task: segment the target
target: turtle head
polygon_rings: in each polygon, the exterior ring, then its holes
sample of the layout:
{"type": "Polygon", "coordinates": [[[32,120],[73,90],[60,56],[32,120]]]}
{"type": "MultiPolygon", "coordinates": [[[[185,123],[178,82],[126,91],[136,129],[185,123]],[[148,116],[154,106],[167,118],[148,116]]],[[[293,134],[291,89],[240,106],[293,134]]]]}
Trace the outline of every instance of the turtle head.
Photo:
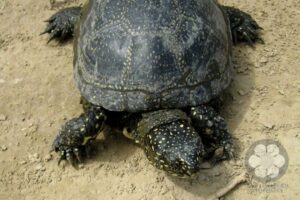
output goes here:
{"type": "Polygon", "coordinates": [[[166,171],[175,176],[182,177],[192,177],[199,171],[202,160],[202,156],[204,153],[204,148],[200,137],[193,127],[190,126],[189,122],[183,120],[180,120],[167,124],[160,125],[149,132],[145,139],[145,151],[148,158],[155,166],[166,171]]]}

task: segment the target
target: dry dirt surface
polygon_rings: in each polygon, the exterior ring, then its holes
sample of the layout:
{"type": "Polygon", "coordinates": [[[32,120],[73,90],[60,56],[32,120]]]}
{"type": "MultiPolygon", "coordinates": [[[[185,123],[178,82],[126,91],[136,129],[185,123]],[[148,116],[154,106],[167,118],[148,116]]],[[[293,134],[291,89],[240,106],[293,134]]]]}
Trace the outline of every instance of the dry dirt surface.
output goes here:
{"type": "Polygon", "coordinates": [[[206,199],[239,175],[245,171],[244,162],[246,151],[255,141],[267,138],[279,141],[286,149],[289,156],[289,168],[282,178],[274,182],[265,184],[249,179],[248,183],[242,184],[227,195],[225,199],[253,199],[288,200],[299,199],[300,185],[300,74],[300,0],[222,0],[221,3],[237,7],[251,14],[264,29],[262,33],[265,44],[259,44],[252,48],[243,44],[234,47],[234,79],[228,92],[231,97],[222,113],[226,119],[233,134],[237,153],[236,160],[223,162],[211,169],[202,169],[194,180],[172,178],[150,165],[142,150],[121,135],[110,133],[99,138],[96,153],[81,169],[77,170],[64,163],[58,167],[57,163],[58,155],[49,153],[52,142],[62,124],[81,113],[80,96],[73,79],[72,68],[73,53],[71,41],[61,45],[54,41],[46,45],[47,35],[39,36],[45,27],[44,20],[61,8],[79,4],[85,1],[13,0],[0,0],[0,199],[132,199],[195,200],[206,199]]]}

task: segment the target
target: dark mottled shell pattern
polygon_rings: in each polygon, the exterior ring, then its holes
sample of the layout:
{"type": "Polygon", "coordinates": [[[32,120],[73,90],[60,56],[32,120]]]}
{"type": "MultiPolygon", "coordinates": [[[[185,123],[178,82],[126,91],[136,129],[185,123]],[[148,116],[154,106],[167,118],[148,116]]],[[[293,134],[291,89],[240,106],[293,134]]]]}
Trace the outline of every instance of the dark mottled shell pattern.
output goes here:
{"type": "Polygon", "coordinates": [[[82,95],[90,102],[112,111],[125,111],[136,112],[161,108],[177,108],[200,105],[219,95],[228,85],[231,79],[231,36],[227,19],[217,3],[213,0],[90,0],[84,9],[82,18],[78,27],[75,46],[74,72],[76,81],[82,95]]]}

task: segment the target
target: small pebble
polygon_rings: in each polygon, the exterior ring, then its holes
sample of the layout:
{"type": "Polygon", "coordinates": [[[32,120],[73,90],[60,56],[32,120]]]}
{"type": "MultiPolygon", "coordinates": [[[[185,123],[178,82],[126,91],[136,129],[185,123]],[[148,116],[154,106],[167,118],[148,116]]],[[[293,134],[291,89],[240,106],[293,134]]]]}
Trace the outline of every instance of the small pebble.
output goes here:
{"type": "Polygon", "coordinates": [[[277,91],[280,93],[278,94],[285,95],[285,92],[282,90],[277,91]]]}
{"type": "Polygon", "coordinates": [[[84,167],[84,165],[82,164],[78,164],[78,168],[81,169],[85,168],[84,167]]]}
{"type": "Polygon", "coordinates": [[[30,154],[28,155],[29,161],[33,163],[34,162],[40,162],[41,160],[38,153],[33,153],[35,154],[30,154]]]}
{"type": "Polygon", "coordinates": [[[6,151],[8,149],[7,146],[3,145],[2,144],[1,149],[2,151],[6,151]]]}
{"type": "Polygon", "coordinates": [[[238,94],[242,96],[246,95],[246,92],[242,90],[240,90],[239,89],[238,94]]]}
{"type": "Polygon", "coordinates": [[[35,169],[37,171],[45,171],[46,170],[45,167],[44,167],[40,164],[36,166],[35,169]]]}
{"type": "Polygon", "coordinates": [[[23,79],[21,78],[17,78],[13,80],[13,84],[17,84],[23,81],[23,79]]]}
{"type": "Polygon", "coordinates": [[[50,154],[49,154],[44,157],[44,161],[48,162],[49,161],[52,159],[52,155],[50,154]]]}
{"type": "Polygon", "coordinates": [[[27,163],[27,162],[23,160],[24,161],[20,161],[19,164],[23,165],[27,163]]]}
{"type": "Polygon", "coordinates": [[[269,61],[268,60],[266,57],[261,57],[261,59],[259,61],[260,63],[265,64],[269,61]]]}
{"type": "Polygon", "coordinates": [[[7,120],[7,116],[2,114],[0,114],[0,121],[6,121],[7,120]]]}
{"type": "Polygon", "coordinates": [[[266,128],[270,129],[274,129],[275,128],[275,124],[270,123],[266,122],[263,122],[263,124],[266,128]]]}
{"type": "Polygon", "coordinates": [[[33,156],[34,158],[38,159],[39,158],[39,154],[38,153],[34,153],[33,156]]]}

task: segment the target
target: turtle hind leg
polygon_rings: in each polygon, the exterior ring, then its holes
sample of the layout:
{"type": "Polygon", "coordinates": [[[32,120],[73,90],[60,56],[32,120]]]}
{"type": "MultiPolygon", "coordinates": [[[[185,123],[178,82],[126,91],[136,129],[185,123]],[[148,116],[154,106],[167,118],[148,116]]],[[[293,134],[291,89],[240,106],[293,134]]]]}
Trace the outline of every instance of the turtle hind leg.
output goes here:
{"type": "Polygon", "coordinates": [[[192,123],[196,130],[200,135],[202,139],[206,154],[204,158],[211,160],[212,162],[216,162],[221,160],[228,159],[232,158],[234,156],[233,151],[233,145],[232,138],[227,128],[225,121],[212,107],[206,105],[202,105],[197,107],[193,107],[187,112],[192,121],[192,123]]]}
{"type": "Polygon", "coordinates": [[[259,34],[259,29],[262,29],[252,17],[248,14],[238,9],[231,7],[226,6],[222,6],[223,9],[228,16],[229,17],[230,25],[232,36],[233,41],[235,44],[241,42],[247,42],[252,47],[254,43],[258,41],[262,43],[265,43],[262,39],[259,34]]]}
{"type": "Polygon", "coordinates": [[[44,32],[40,33],[43,34],[49,33],[50,37],[48,43],[53,39],[57,39],[61,41],[64,41],[72,37],[74,33],[74,29],[76,21],[80,18],[81,11],[81,7],[69,7],[71,8],[66,8],[59,11],[53,15],[47,20],[45,21],[48,23],[46,28],[44,32]]]}

